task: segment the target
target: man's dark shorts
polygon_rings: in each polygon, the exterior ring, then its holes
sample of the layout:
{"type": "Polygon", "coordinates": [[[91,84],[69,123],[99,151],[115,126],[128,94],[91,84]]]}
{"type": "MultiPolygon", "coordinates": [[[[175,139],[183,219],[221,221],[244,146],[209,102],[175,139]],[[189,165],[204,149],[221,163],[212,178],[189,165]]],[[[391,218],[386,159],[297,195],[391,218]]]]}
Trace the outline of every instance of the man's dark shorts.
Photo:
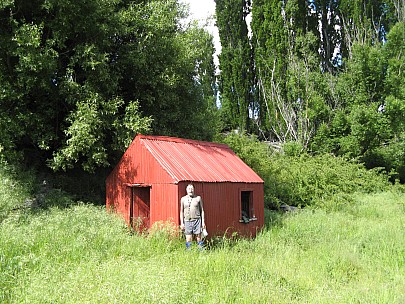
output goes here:
{"type": "Polygon", "coordinates": [[[202,232],[201,225],[201,218],[200,218],[193,220],[184,222],[185,226],[185,235],[190,235],[194,234],[197,235],[201,233],[202,232]]]}

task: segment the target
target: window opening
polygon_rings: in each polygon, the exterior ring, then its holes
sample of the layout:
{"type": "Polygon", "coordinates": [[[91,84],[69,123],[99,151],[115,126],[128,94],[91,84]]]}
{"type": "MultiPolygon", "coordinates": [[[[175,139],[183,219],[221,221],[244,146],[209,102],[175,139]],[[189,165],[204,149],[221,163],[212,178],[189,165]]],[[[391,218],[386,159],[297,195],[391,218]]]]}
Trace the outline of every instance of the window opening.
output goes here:
{"type": "Polygon", "coordinates": [[[253,195],[253,191],[241,191],[241,217],[240,222],[247,223],[248,223],[253,220],[256,220],[253,207],[253,203],[252,199],[253,195]]]}

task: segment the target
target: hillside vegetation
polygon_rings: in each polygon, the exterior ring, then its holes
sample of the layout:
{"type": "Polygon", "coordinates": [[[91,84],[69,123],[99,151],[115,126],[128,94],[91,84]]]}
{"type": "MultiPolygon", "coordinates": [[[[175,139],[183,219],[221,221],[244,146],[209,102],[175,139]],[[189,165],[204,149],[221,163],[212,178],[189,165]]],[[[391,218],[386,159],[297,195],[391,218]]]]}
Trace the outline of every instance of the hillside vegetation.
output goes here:
{"type": "Polygon", "coordinates": [[[405,291],[405,240],[403,236],[405,225],[405,196],[397,190],[368,194],[352,194],[350,202],[340,204],[338,208],[310,207],[291,213],[266,210],[266,226],[255,240],[233,239],[218,239],[202,252],[197,250],[185,251],[183,240],[177,237],[164,225],[143,236],[132,233],[120,218],[107,212],[103,206],[74,201],[61,190],[51,190],[37,205],[29,204],[30,190],[35,189],[32,173],[17,181],[15,173],[0,169],[0,202],[0,303],[11,303],[234,303],[403,303],[405,291]]]}

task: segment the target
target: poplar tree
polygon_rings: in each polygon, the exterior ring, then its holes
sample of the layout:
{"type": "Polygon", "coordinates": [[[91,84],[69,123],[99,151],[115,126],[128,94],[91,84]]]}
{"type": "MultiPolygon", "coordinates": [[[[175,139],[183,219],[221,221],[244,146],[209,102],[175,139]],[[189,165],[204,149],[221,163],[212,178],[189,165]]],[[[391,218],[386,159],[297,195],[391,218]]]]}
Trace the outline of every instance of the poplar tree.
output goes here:
{"type": "Polygon", "coordinates": [[[222,49],[219,59],[220,67],[220,74],[219,79],[220,85],[222,118],[224,122],[224,128],[233,129],[240,129],[240,131],[249,131],[251,127],[250,119],[254,114],[254,109],[252,95],[252,66],[251,49],[248,34],[248,29],[246,19],[250,9],[250,0],[215,0],[217,23],[222,49]]]}
{"type": "Polygon", "coordinates": [[[255,69],[255,90],[260,106],[260,119],[259,124],[262,136],[270,140],[284,142],[294,140],[306,147],[313,134],[315,117],[319,114],[311,110],[321,101],[315,88],[320,80],[318,76],[320,57],[317,52],[319,39],[315,34],[316,18],[311,13],[306,3],[302,1],[253,1],[253,15],[252,26],[255,69]]]}

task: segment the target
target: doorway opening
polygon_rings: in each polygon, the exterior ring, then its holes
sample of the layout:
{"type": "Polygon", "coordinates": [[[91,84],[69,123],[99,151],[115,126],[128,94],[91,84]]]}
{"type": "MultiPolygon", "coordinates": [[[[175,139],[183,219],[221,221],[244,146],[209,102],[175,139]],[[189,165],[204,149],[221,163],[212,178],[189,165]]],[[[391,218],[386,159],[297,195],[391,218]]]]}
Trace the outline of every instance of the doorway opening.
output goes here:
{"type": "Polygon", "coordinates": [[[144,187],[136,186],[131,188],[131,198],[129,214],[130,216],[130,223],[131,227],[140,232],[144,231],[150,228],[150,187],[148,186],[144,187]]]}

